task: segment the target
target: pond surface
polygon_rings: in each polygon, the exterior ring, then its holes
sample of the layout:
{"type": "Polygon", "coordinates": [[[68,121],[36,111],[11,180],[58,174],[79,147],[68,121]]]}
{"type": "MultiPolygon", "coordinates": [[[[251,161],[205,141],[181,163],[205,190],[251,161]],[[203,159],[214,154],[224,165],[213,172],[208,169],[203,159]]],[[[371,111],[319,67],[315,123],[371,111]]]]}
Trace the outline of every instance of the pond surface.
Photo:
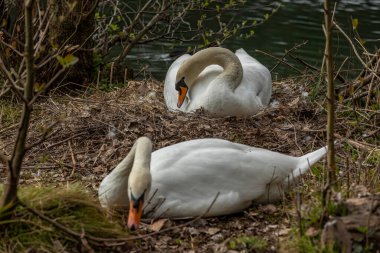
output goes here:
{"type": "MultiPolygon", "coordinates": [[[[322,29],[323,19],[323,1],[295,0],[278,1],[281,5],[280,9],[264,24],[255,28],[255,35],[247,40],[237,36],[224,42],[223,46],[232,50],[243,48],[251,55],[256,58],[271,70],[278,61],[274,58],[254,50],[263,51],[273,56],[281,58],[286,51],[298,44],[307,43],[294,51],[295,55],[310,64],[319,68],[323,58],[324,46],[324,37],[322,29]]],[[[357,18],[359,22],[357,29],[361,37],[365,42],[365,46],[371,53],[376,48],[380,48],[380,0],[342,0],[337,3],[335,16],[341,26],[348,35],[352,37],[352,19],[357,18]]],[[[164,43],[155,43],[134,48],[131,54],[127,58],[129,63],[133,65],[136,73],[144,65],[148,64],[148,68],[145,73],[159,80],[163,80],[167,70],[175,58],[169,57],[169,53],[174,49],[169,45],[164,43]]],[[[236,14],[236,19],[241,21],[248,18],[261,17],[270,10],[269,4],[274,1],[246,1],[247,8],[236,14]]],[[[340,33],[334,32],[334,43],[336,63],[339,67],[343,59],[354,54],[347,41],[340,33]]],[[[285,65],[281,64],[272,71],[273,80],[298,73],[285,65]]],[[[347,61],[342,69],[351,70],[360,66],[354,61],[347,61]]],[[[295,64],[297,63],[288,58],[290,63],[295,64]]],[[[184,45],[182,50],[186,50],[188,45],[184,45]]]]}

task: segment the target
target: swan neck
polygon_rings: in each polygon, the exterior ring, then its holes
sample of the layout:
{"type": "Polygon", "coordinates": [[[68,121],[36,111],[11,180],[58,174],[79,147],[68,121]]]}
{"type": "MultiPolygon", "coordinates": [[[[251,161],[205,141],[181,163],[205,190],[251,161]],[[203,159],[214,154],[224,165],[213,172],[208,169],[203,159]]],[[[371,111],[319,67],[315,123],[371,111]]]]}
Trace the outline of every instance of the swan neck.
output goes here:
{"type": "Polygon", "coordinates": [[[150,191],[151,180],[150,165],[152,148],[152,144],[150,140],[146,137],[140,137],[135,143],[134,155],[134,159],[132,169],[128,178],[128,186],[129,196],[139,197],[143,196],[145,192],[150,191]]]}
{"type": "Polygon", "coordinates": [[[141,137],[136,141],[128,154],[116,167],[113,171],[120,177],[128,178],[134,168],[145,168],[150,171],[150,161],[152,145],[150,140],[145,137],[141,137]]]}
{"type": "Polygon", "coordinates": [[[150,169],[151,155],[152,149],[152,145],[151,141],[147,138],[145,137],[140,137],[136,142],[134,146],[136,146],[134,152],[135,152],[134,156],[134,160],[132,169],[135,168],[144,169],[149,171],[150,169]]]}
{"type": "MultiPolygon", "coordinates": [[[[220,66],[224,69],[222,73],[216,78],[225,80],[223,83],[227,83],[233,91],[240,84],[243,74],[243,70],[242,65],[238,57],[232,52],[224,48],[219,48],[215,47],[213,48],[209,48],[198,52],[192,56],[190,61],[186,62],[188,65],[188,70],[189,68],[192,76],[193,76],[192,80],[195,80],[199,75],[207,66],[215,64],[220,66]]],[[[188,84],[192,87],[192,82],[188,84]]],[[[215,83],[221,83],[220,81],[215,83]]]]}

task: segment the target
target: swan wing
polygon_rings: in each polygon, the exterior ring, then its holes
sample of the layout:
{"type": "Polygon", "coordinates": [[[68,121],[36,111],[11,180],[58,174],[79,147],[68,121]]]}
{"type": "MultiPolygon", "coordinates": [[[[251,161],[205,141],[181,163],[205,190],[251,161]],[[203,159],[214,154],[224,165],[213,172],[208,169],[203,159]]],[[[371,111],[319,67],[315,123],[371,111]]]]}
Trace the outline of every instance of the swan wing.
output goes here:
{"type": "Polygon", "coordinates": [[[268,183],[275,181],[282,182],[291,172],[297,164],[297,158],[266,150],[218,139],[201,139],[184,142],[161,149],[152,153],[152,164],[151,171],[153,180],[152,185],[150,206],[146,206],[145,211],[153,217],[193,217],[204,214],[217,194],[219,195],[216,201],[206,216],[223,215],[241,211],[248,207],[252,201],[264,195],[268,183]]]}
{"type": "MultiPolygon", "coordinates": [[[[235,53],[242,65],[243,69],[243,75],[240,83],[233,91],[228,84],[229,81],[219,77],[216,75],[211,75],[212,72],[205,72],[203,78],[209,75],[211,77],[207,79],[200,79],[204,82],[199,82],[199,87],[204,87],[203,90],[199,89],[193,97],[193,101],[199,102],[190,105],[194,108],[205,107],[206,110],[220,115],[228,115],[243,116],[252,115],[258,112],[263,107],[269,104],[272,91],[272,82],[271,75],[268,69],[258,61],[246,53],[243,49],[239,49],[235,53]]],[[[211,67],[215,68],[214,73],[222,73],[222,68],[218,66],[214,67],[210,66],[211,67]]]]}
{"type": "Polygon", "coordinates": [[[170,111],[171,110],[178,110],[177,105],[178,96],[178,92],[175,89],[175,85],[176,77],[178,70],[180,67],[183,61],[185,61],[187,58],[192,57],[188,54],[184,54],[175,60],[171,65],[167,72],[164,83],[164,97],[166,104],[170,111]]]}
{"type": "Polygon", "coordinates": [[[212,98],[213,94],[210,94],[209,87],[212,83],[224,69],[220,66],[216,65],[209,65],[200,73],[189,92],[190,103],[185,108],[184,106],[184,111],[190,112],[205,106],[206,101],[212,98]]]}
{"type": "Polygon", "coordinates": [[[235,54],[239,59],[243,67],[243,77],[241,83],[238,88],[236,92],[244,94],[254,94],[258,97],[258,101],[254,101],[254,104],[259,103],[261,107],[269,104],[270,99],[272,91],[272,80],[270,71],[262,64],[257,60],[251,56],[243,49],[238,49],[235,54]]]}

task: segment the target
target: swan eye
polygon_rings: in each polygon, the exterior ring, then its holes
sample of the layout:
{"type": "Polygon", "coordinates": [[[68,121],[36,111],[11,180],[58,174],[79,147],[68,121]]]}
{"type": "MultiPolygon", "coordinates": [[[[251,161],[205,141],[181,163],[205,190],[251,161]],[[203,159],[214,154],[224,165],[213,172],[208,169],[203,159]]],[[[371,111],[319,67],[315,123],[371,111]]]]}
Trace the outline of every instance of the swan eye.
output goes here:
{"type": "Polygon", "coordinates": [[[131,192],[131,201],[133,204],[133,208],[138,209],[140,201],[142,204],[144,200],[145,190],[144,192],[141,196],[137,197],[135,197],[131,192]]]}
{"type": "Polygon", "coordinates": [[[175,86],[175,89],[180,92],[180,96],[181,94],[181,88],[186,88],[186,89],[188,88],[185,81],[185,77],[182,77],[181,80],[178,81],[175,86]]]}

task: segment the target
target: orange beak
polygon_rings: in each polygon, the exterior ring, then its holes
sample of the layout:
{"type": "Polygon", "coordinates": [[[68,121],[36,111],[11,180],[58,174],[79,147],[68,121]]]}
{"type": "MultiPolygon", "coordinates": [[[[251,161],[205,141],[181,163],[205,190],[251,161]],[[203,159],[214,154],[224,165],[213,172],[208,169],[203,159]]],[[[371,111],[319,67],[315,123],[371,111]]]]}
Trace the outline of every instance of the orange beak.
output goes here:
{"type": "Polygon", "coordinates": [[[178,93],[178,99],[177,106],[179,109],[182,105],[185,99],[188,89],[187,87],[182,87],[184,86],[180,87],[180,89],[178,93]]]}
{"type": "Polygon", "coordinates": [[[133,202],[134,201],[130,201],[130,208],[128,220],[128,224],[127,225],[130,230],[137,230],[139,227],[142,215],[143,206],[143,202],[140,198],[138,201],[137,209],[136,207],[133,202]]]}

